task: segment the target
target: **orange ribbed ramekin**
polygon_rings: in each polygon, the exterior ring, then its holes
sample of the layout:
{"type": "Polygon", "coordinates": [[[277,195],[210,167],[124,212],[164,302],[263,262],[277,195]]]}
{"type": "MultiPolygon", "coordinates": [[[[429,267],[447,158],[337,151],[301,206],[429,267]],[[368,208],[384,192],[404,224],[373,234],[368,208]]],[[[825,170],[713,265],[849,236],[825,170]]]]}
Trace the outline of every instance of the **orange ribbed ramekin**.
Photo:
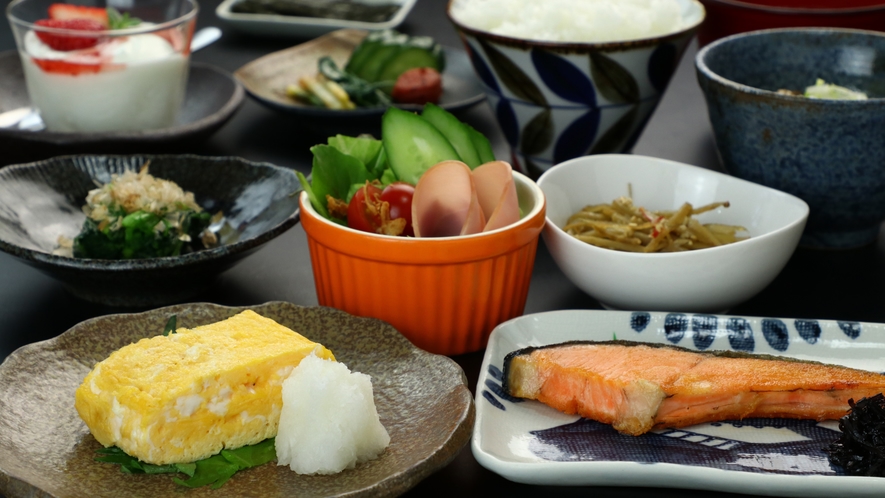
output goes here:
{"type": "Polygon", "coordinates": [[[539,186],[523,175],[513,172],[523,217],[517,223],[497,230],[469,236],[432,238],[393,237],[354,230],[334,223],[317,214],[304,193],[300,196],[301,222],[307,235],[319,305],[334,307],[358,316],[378,318],[391,324],[418,347],[437,354],[454,355],[483,349],[493,328],[502,322],[522,314],[527,297],[539,236],[545,221],[545,197],[539,186]]]}

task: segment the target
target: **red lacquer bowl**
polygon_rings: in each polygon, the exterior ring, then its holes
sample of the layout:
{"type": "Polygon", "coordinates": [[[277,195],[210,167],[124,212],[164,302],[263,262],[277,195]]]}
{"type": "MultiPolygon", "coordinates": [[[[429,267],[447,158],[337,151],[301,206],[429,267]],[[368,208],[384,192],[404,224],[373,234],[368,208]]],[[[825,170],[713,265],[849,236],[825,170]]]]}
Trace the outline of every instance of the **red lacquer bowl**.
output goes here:
{"type": "Polygon", "coordinates": [[[841,27],[881,31],[885,29],[885,1],[880,0],[700,0],[706,10],[706,19],[699,29],[698,38],[701,46],[723,37],[738,33],[763,29],[789,27],[841,27]]]}

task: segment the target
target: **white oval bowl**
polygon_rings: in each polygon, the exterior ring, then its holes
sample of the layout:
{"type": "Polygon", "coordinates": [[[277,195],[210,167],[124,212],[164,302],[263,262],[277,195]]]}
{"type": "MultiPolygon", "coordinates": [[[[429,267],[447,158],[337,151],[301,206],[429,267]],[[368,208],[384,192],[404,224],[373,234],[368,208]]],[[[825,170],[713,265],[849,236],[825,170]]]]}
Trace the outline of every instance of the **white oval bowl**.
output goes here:
{"type": "Polygon", "coordinates": [[[750,298],[766,287],[784,267],[797,246],[810,210],[806,203],[795,196],[707,169],[667,160],[633,155],[609,154],[579,157],[562,163],[545,172],[537,182],[547,198],[547,222],[543,231],[543,238],[552,256],[565,275],[577,286],[608,308],[656,311],[721,312],[750,298]],[[576,239],[562,229],[569,217],[587,205],[613,202],[618,197],[628,195],[628,188],[632,188],[634,204],[652,210],[673,210],[687,202],[696,207],[717,201],[730,201],[730,208],[722,208],[697,216],[702,223],[719,223],[743,226],[749,231],[750,239],[723,246],[686,252],[639,254],[600,248],[576,239]]]}

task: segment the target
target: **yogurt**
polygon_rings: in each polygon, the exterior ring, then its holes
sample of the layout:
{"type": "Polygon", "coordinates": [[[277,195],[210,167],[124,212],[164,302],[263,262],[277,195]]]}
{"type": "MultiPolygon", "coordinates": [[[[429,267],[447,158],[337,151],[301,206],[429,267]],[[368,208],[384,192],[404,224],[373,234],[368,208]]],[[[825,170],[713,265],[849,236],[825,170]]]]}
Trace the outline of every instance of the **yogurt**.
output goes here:
{"type": "Polygon", "coordinates": [[[66,132],[136,131],[163,128],[173,126],[184,99],[188,69],[188,56],[176,50],[166,38],[155,34],[143,34],[117,37],[101,42],[95,47],[67,52],[54,50],[42,42],[32,30],[24,35],[24,50],[21,54],[28,92],[33,106],[37,108],[49,131],[66,132]]]}

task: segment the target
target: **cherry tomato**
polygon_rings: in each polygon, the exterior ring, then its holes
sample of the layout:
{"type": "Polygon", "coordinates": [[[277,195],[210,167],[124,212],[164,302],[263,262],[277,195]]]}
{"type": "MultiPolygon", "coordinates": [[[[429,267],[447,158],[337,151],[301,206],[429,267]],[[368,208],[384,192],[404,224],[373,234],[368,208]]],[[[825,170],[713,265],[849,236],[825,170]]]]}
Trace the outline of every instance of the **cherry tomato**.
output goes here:
{"type": "Polygon", "coordinates": [[[367,199],[372,202],[376,199],[381,196],[381,189],[368,183],[367,185],[357,190],[348,205],[347,220],[348,227],[358,230],[375,233],[381,224],[380,214],[368,204],[367,199]]]}
{"type": "Polygon", "coordinates": [[[394,182],[385,187],[380,196],[380,201],[389,203],[389,213],[390,219],[404,218],[406,221],[406,226],[402,235],[410,236],[414,236],[414,231],[412,225],[412,200],[415,189],[412,185],[402,182],[394,182]]]}

